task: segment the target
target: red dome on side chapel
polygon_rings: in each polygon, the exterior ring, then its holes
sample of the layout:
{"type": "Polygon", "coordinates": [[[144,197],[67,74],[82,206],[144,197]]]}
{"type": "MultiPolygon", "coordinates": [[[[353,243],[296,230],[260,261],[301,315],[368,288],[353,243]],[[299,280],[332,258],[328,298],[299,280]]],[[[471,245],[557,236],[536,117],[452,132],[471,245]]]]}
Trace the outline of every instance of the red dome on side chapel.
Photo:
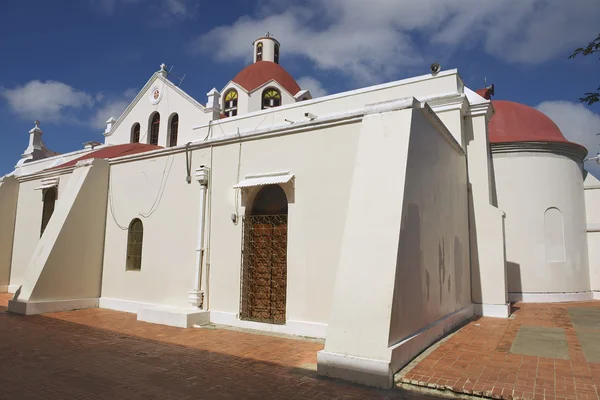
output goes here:
{"type": "Polygon", "coordinates": [[[297,94],[301,89],[297,82],[295,80],[285,69],[275,62],[267,61],[259,61],[247,66],[234,77],[232,81],[239,85],[249,92],[254,90],[268,82],[274,80],[280,84],[284,88],[293,96],[297,94]]]}
{"type": "Polygon", "coordinates": [[[556,124],[547,116],[543,113],[529,106],[515,102],[503,100],[493,100],[492,104],[495,110],[495,114],[491,119],[489,125],[489,139],[490,143],[533,142],[549,142],[575,144],[565,138],[556,124]]]}

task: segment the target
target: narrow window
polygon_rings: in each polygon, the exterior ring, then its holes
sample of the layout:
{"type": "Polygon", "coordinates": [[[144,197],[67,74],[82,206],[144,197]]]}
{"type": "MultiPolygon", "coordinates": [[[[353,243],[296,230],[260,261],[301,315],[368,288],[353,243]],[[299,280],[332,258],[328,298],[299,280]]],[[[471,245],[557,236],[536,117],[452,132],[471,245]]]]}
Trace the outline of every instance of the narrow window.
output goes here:
{"type": "Polygon", "coordinates": [[[40,237],[42,236],[52,215],[54,211],[57,194],[57,190],[54,186],[53,188],[46,189],[43,195],[43,209],[42,216],[40,237]]]}
{"type": "Polygon", "coordinates": [[[126,270],[131,271],[137,271],[141,270],[143,235],[143,225],[140,219],[136,218],[131,221],[128,230],[127,257],[126,264],[126,270]]]}
{"type": "Polygon", "coordinates": [[[140,125],[139,123],[135,123],[132,128],[131,137],[131,143],[138,143],[140,139],[140,125]]]}
{"type": "Polygon", "coordinates": [[[556,208],[548,208],[545,213],[544,220],[546,258],[547,262],[565,262],[565,249],[564,234],[563,217],[561,211],[556,208]]]}
{"type": "Polygon", "coordinates": [[[277,89],[269,88],[263,92],[263,98],[262,109],[264,109],[276,107],[281,105],[281,95],[280,93],[277,89]]]}
{"type": "Polygon", "coordinates": [[[263,55],[262,57],[263,46],[262,42],[260,42],[257,44],[256,51],[256,61],[262,61],[263,55]]]}
{"type": "Polygon", "coordinates": [[[279,44],[275,44],[274,51],[274,61],[275,63],[279,64],[279,44]]]}
{"type": "Polygon", "coordinates": [[[237,91],[232,89],[232,90],[228,91],[225,96],[225,108],[224,112],[227,117],[232,117],[237,115],[238,99],[238,93],[237,91]]]}
{"type": "Polygon", "coordinates": [[[175,113],[171,118],[169,129],[170,130],[169,137],[169,146],[176,146],[177,144],[178,132],[178,114],[175,113]]]}
{"type": "Polygon", "coordinates": [[[149,144],[157,145],[158,143],[159,134],[160,120],[160,115],[157,111],[157,113],[154,113],[151,119],[150,128],[150,138],[149,144]]]}

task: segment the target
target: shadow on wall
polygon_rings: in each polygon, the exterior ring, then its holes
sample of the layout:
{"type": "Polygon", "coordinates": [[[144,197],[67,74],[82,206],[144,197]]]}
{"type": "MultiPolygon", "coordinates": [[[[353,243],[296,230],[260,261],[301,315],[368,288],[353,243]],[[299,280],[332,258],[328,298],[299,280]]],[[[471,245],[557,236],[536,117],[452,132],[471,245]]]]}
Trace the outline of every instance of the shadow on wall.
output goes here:
{"type": "Polygon", "coordinates": [[[430,301],[432,280],[427,270],[425,276],[425,293],[422,293],[423,285],[422,271],[423,257],[421,242],[421,219],[418,204],[405,204],[403,215],[397,255],[394,290],[397,294],[393,299],[389,344],[393,344],[403,337],[404,329],[398,328],[401,324],[398,319],[409,321],[420,321],[425,310],[424,305],[430,301]]]}
{"type": "Polygon", "coordinates": [[[508,291],[516,301],[522,301],[522,288],[521,275],[520,264],[512,262],[506,261],[507,269],[507,283],[508,291]]]}
{"type": "Polygon", "coordinates": [[[477,236],[477,227],[475,223],[474,206],[472,189],[472,185],[468,182],[468,206],[469,230],[470,252],[471,288],[471,300],[475,303],[482,303],[482,286],[479,262],[479,254],[477,236]]]}

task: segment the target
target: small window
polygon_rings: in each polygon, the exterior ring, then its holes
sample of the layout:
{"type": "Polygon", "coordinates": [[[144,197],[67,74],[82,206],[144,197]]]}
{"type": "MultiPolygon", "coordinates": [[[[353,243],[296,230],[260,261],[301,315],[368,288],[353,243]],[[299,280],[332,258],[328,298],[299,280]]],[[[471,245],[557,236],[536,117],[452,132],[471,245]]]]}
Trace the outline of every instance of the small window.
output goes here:
{"type": "Polygon", "coordinates": [[[228,91],[225,96],[225,105],[224,114],[228,117],[232,117],[237,115],[238,101],[238,93],[237,91],[232,89],[232,90],[228,91]]]}
{"type": "Polygon", "coordinates": [[[260,42],[257,44],[256,51],[256,61],[262,61],[263,57],[263,44],[264,43],[260,42]]]}
{"type": "Polygon", "coordinates": [[[54,186],[53,188],[46,189],[43,195],[43,209],[42,216],[40,237],[42,236],[53,213],[55,208],[55,203],[57,195],[57,190],[54,186]]]}
{"type": "Polygon", "coordinates": [[[131,143],[138,143],[140,139],[140,125],[139,123],[135,123],[132,128],[131,137],[131,143]]]}
{"type": "Polygon", "coordinates": [[[546,260],[548,262],[565,262],[565,243],[563,217],[561,211],[557,208],[552,207],[547,209],[544,216],[544,228],[545,238],[546,260]]]}
{"type": "Polygon", "coordinates": [[[176,114],[172,115],[169,127],[169,146],[176,146],[177,144],[178,132],[178,114],[174,113],[176,114]]]}
{"type": "Polygon", "coordinates": [[[141,219],[136,218],[131,221],[128,230],[127,257],[126,264],[126,270],[131,271],[137,271],[141,270],[143,235],[143,225],[141,219]]]}
{"type": "Polygon", "coordinates": [[[279,44],[275,44],[274,51],[274,62],[278,64],[279,64],[279,44]]]}
{"type": "Polygon", "coordinates": [[[281,95],[279,91],[279,90],[271,88],[267,89],[263,92],[263,98],[262,109],[264,109],[276,107],[281,105],[281,95]]]}
{"type": "Polygon", "coordinates": [[[151,119],[150,128],[150,133],[149,144],[158,145],[159,132],[160,122],[160,114],[157,112],[152,115],[151,119]]]}

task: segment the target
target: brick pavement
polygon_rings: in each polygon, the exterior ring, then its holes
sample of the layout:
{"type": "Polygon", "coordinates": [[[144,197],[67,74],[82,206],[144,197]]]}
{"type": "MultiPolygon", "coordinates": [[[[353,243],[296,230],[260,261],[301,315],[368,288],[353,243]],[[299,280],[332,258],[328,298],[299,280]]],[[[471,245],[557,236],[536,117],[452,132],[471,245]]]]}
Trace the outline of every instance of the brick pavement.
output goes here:
{"type": "Polygon", "coordinates": [[[384,391],[316,377],[314,370],[316,352],[323,347],[321,342],[310,341],[249,333],[226,329],[181,329],[136,321],[135,315],[100,309],[92,309],[32,316],[13,315],[6,312],[6,305],[10,295],[0,293],[0,399],[128,399],[162,400],[177,399],[412,399],[433,398],[402,391],[384,391]]]}
{"type": "MultiPolygon", "coordinates": [[[[574,325],[569,312],[590,310],[596,317],[600,308],[600,301],[584,303],[542,304],[518,303],[514,305],[514,312],[510,319],[484,318],[475,319],[435,347],[418,358],[395,377],[399,387],[424,386],[448,393],[459,393],[501,399],[591,400],[599,399],[600,379],[600,363],[587,361],[593,358],[592,350],[597,352],[600,342],[590,345],[596,348],[582,349],[577,333],[600,335],[592,319],[580,320],[581,326],[574,325]],[[564,329],[568,351],[568,359],[541,357],[514,353],[513,344],[521,326],[564,329]]],[[[533,346],[529,346],[529,351],[533,351],[533,346]]]]}

